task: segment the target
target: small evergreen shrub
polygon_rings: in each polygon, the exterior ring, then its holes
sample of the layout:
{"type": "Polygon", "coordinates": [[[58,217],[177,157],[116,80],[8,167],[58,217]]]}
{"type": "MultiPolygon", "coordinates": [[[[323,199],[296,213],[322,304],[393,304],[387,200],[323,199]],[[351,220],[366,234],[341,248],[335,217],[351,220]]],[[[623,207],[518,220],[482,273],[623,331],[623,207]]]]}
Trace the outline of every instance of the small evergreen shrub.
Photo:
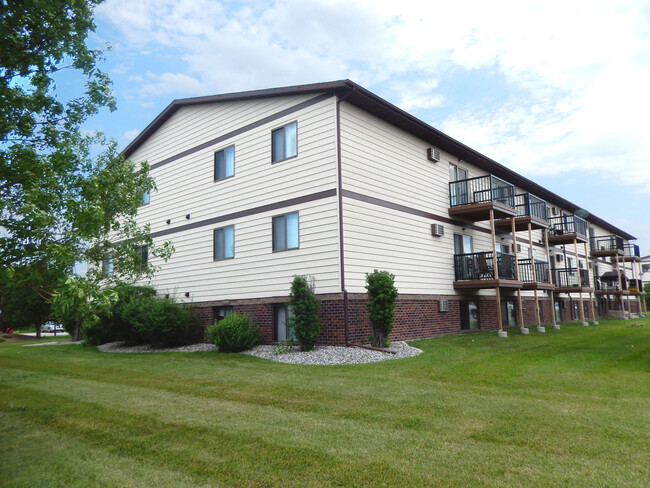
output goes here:
{"type": "Polygon", "coordinates": [[[253,321],[245,315],[236,313],[228,316],[208,327],[206,333],[209,342],[213,343],[218,347],[220,352],[240,352],[250,349],[261,339],[261,335],[257,327],[253,321]]]}
{"type": "Polygon", "coordinates": [[[302,276],[295,276],[291,286],[288,305],[291,311],[288,321],[288,325],[293,330],[297,341],[301,343],[302,350],[307,351],[313,350],[321,330],[319,318],[320,302],[310,288],[306,278],[302,276]]]}
{"type": "Polygon", "coordinates": [[[372,341],[374,346],[381,347],[386,347],[386,340],[392,329],[394,317],[394,310],[398,294],[398,290],[394,285],[394,275],[386,271],[379,271],[375,269],[372,273],[366,275],[366,288],[368,295],[368,302],[367,307],[369,320],[371,324],[372,341]]]}

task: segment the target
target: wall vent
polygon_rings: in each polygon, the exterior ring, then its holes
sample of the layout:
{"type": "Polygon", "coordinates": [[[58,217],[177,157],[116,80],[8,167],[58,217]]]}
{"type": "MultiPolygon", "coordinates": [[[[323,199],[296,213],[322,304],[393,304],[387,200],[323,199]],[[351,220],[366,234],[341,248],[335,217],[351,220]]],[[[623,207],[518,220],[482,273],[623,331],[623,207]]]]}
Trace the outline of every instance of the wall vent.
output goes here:
{"type": "Polygon", "coordinates": [[[433,236],[444,236],[444,226],[440,224],[432,224],[431,227],[431,232],[433,236]]]}
{"type": "Polygon", "coordinates": [[[440,299],[439,302],[439,312],[448,312],[449,310],[449,300],[445,299],[440,299]]]}
{"type": "Polygon", "coordinates": [[[440,155],[439,150],[433,147],[429,147],[427,150],[427,155],[428,159],[434,162],[439,162],[440,160],[440,155]]]}

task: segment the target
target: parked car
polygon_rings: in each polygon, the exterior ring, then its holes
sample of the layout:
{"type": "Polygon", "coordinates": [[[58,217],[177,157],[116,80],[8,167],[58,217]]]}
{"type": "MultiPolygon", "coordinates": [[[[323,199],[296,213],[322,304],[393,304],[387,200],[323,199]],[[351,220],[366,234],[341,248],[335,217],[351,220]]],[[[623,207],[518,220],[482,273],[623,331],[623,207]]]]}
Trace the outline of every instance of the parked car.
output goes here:
{"type": "Polygon", "coordinates": [[[41,331],[44,332],[62,332],[64,331],[64,327],[60,324],[51,321],[44,323],[41,327],[41,331]]]}

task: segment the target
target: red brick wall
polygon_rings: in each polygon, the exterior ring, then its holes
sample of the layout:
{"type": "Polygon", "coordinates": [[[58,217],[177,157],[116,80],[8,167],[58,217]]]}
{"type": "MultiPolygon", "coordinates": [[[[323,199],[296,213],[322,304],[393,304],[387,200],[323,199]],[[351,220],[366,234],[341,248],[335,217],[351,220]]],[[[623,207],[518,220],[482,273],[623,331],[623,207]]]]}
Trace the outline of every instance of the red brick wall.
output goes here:
{"type": "MultiPolygon", "coordinates": [[[[498,329],[496,301],[493,297],[481,297],[431,296],[403,296],[398,299],[395,309],[395,319],[390,339],[395,340],[410,340],[464,332],[460,326],[460,301],[465,299],[478,301],[480,330],[494,330],[498,329]],[[439,301],[442,298],[449,300],[449,312],[439,312],[439,301]]],[[[320,319],[322,328],[318,344],[327,345],[345,345],[345,319],[344,300],[340,294],[332,298],[321,299],[320,319]]],[[[273,307],[274,303],[283,303],[283,298],[274,299],[230,301],[222,304],[233,306],[235,312],[247,314],[260,328],[263,336],[263,343],[272,343],[274,339],[274,330],[273,307]]],[[[350,343],[366,343],[370,332],[370,325],[367,317],[366,296],[358,294],[349,296],[348,305],[348,339],[350,343]]],[[[536,325],[534,297],[523,298],[524,326],[536,325]]],[[[214,304],[223,305],[217,301],[209,304],[197,304],[197,312],[205,328],[214,322],[212,308],[214,304]]],[[[553,307],[548,296],[541,296],[539,300],[542,324],[548,324],[552,322],[553,307]]],[[[561,307],[562,322],[571,321],[572,304],[568,298],[555,298],[559,301],[566,303],[566,307],[561,307]]],[[[517,302],[516,297],[504,296],[503,298],[517,302]]],[[[586,319],[591,318],[587,312],[586,319]]],[[[517,310],[516,315],[518,321],[519,315],[517,310]]]]}

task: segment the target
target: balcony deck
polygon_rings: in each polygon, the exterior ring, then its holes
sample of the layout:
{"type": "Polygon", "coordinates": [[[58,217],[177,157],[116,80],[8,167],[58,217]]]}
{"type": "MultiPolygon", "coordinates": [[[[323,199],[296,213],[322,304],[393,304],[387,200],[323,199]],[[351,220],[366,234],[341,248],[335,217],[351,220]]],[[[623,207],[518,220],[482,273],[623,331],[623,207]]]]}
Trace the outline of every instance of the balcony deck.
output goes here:
{"type": "Polygon", "coordinates": [[[515,256],[508,254],[503,254],[499,253],[497,256],[497,271],[499,278],[496,278],[495,274],[494,260],[492,252],[477,252],[479,253],[459,254],[454,255],[455,280],[453,283],[454,289],[485,289],[504,288],[519,289],[523,287],[523,282],[516,280],[515,267],[515,256]]]}
{"type": "Polygon", "coordinates": [[[487,175],[479,177],[449,182],[449,193],[450,201],[449,216],[464,219],[474,222],[488,220],[492,211],[495,218],[506,218],[518,215],[514,203],[514,186],[492,175],[487,175]]]}
{"type": "MultiPolygon", "coordinates": [[[[519,232],[528,230],[529,223],[532,229],[545,229],[549,227],[549,223],[547,219],[547,207],[545,201],[531,194],[527,193],[515,195],[514,201],[517,212],[515,219],[515,231],[519,232]]],[[[495,227],[501,231],[511,232],[511,219],[500,219],[495,222],[495,227]]]]}
{"type": "Polygon", "coordinates": [[[549,218],[549,225],[548,243],[551,245],[569,244],[575,241],[585,243],[588,241],[587,234],[587,226],[586,221],[579,217],[574,215],[567,215],[563,216],[549,218]]]}
{"type": "Polygon", "coordinates": [[[591,237],[590,242],[591,249],[590,253],[591,257],[607,257],[624,256],[625,254],[623,239],[614,235],[608,235],[604,236],[599,236],[591,237]]]}
{"type": "Polygon", "coordinates": [[[594,288],[589,284],[588,277],[588,273],[586,269],[568,268],[557,268],[552,271],[553,280],[555,285],[555,293],[564,293],[568,294],[575,293],[590,293],[594,292],[594,288]]]}
{"type": "Polygon", "coordinates": [[[626,244],[624,247],[624,262],[640,262],[641,260],[640,254],[640,250],[638,245],[630,244],[626,244]]]}
{"type": "Polygon", "coordinates": [[[519,271],[519,277],[523,284],[523,290],[555,290],[555,284],[549,281],[548,270],[548,263],[541,261],[535,261],[535,279],[533,279],[533,274],[532,270],[531,259],[518,259],[519,271]]]}

